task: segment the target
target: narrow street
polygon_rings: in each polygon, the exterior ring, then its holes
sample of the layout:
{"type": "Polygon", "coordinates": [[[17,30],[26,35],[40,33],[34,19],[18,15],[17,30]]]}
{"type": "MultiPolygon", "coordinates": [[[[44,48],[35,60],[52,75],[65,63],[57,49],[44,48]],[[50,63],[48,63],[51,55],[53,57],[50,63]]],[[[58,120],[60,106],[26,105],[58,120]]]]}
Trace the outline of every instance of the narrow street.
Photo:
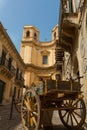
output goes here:
{"type": "MultiPolygon", "coordinates": [[[[12,107],[8,105],[6,106],[0,106],[0,130],[24,130],[23,126],[22,125],[21,120],[20,113],[18,113],[14,107],[13,112],[12,119],[10,119],[10,107],[12,107]]],[[[44,129],[46,130],[69,130],[63,126],[60,120],[59,118],[58,120],[58,116],[56,112],[55,111],[53,117],[52,121],[54,124],[54,126],[52,127],[48,127],[44,129]]],[[[87,127],[86,129],[82,128],[77,130],[87,130],[87,127]]],[[[74,130],[76,130],[75,128],[74,130]]]]}

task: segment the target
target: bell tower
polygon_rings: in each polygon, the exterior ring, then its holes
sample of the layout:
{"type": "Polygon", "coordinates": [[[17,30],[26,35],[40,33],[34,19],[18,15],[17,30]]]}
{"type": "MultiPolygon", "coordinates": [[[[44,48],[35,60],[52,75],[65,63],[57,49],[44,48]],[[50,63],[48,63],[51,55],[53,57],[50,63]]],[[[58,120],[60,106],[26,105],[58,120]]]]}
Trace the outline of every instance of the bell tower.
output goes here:
{"type": "Polygon", "coordinates": [[[36,27],[32,26],[24,26],[23,30],[23,34],[22,38],[21,47],[20,53],[22,58],[25,63],[30,64],[31,64],[32,60],[32,48],[35,43],[38,43],[39,39],[39,31],[36,27]]]}
{"type": "Polygon", "coordinates": [[[58,40],[58,23],[52,30],[52,41],[58,40]]]}
{"type": "Polygon", "coordinates": [[[36,27],[32,26],[24,26],[23,33],[22,41],[38,41],[39,39],[39,31],[36,27]]]}

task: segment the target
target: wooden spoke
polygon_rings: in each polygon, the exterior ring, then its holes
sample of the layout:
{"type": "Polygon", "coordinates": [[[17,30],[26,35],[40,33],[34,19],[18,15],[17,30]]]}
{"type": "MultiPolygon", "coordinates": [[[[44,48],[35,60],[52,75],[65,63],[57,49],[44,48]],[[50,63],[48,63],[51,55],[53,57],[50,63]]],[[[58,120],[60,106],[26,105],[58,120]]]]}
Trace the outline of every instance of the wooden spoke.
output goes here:
{"type": "Polygon", "coordinates": [[[18,106],[22,105],[21,104],[21,102],[16,105],[18,106]]]}
{"type": "Polygon", "coordinates": [[[38,130],[39,129],[40,117],[40,101],[38,95],[34,92],[35,91],[31,89],[27,91],[24,96],[22,101],[21,114],[23,124],[24,128],[27,128],[27,130],[38,130]]]}
{"type": "Polygon", "coordinates": [[[80,100],[79,98],[78,100],[76,100],[74,104],[73,105],[73,106],[77,105],[80,100]]]}
{"type": "Polygon", "coordinates": [[[36,108],[37,104],[36,102],[34,105],[33,103],[33,108],[36,108]]]}
{"type": "Polygon", "coordinates": [[[77,107],[79,108],[75,108],[75,110],[79,110],[78,109],[80,110],[84,108],[77,107]]]}
{"type": "Polygon", "coordinates": [[[59,115],[62,122],[66,127],[71,128],[78,128],[82,126],[84,124],[86,116],[86,109],[83,99],[74,100],[70,99],[66,99],[68,100],[63,101],[61,107],[63,107],[64,108],[65,106],[65,110],[59,110],[59,115]],[[65,104],[66,102],[66,106],[65,104]]]}
{"type": "Polygon", "coordinates": [[[70,107],[71,105],[72,107],[73,101],[74,100],[69,100],[70,107]]]}
{"type": "Polygon", "coordinates": [[[74,114],[72,112],[72,115],[78,125],[78,122],[74,114]]]}
{"type": "Polygon", "coordinates": [[[67,115],[67,111],[65,111],[64,115],[61,117],[63,118],[67,115]]]}
{"type": "Polygon", "coordinates": [[[70,101],[66,100],[66,105],[69,105],[69,102],[70,101]]]}
{"type": "Polygon", "coordinates": [[[36,112],[32,112],[33,115],[38,116],[38,113],[36,112]]]}
{"type": "Polygon", "coordinates": [[[69,114],[68,112],[66,123],[68,124],[69,120],[69,114]]]}
{"type": "Polygon", "coordinates": [[[74,111],[74,115],[75,114],[79,117],[81,118],[82,116],[74,111]]]}
{"type": "Polygon", "coordinates": [[[37,126],[37,122],[35,118],[35,117],[31,116],[33,117],[31,118],[34,125],[35,123],[35,126],[37,126]]]}
{"type": "Polygon", "coordinates": [[[29,110],[25,109],[22,109],[22,112],[27,112],[29,110]]]}
{"type": "Polygon", "coordinates": [[[71,122],[71,126],[73,126],[73,121],[72,114],[70,114],[71,122]]]}
{"type": "Polygon", "coordinates": [[[30,101],[28,105],[28,103],[25,99],[25,104],[29,111],[31,111],[31,110],[30,101]]]}

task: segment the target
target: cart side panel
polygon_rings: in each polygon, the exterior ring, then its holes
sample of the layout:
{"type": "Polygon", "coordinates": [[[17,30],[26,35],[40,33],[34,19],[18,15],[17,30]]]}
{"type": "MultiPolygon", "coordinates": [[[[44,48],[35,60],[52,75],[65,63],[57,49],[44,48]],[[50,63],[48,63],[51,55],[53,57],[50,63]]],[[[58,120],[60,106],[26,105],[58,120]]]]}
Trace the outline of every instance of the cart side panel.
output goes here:
{"type": "Polygon", "coordinates": [[[47,80],[46,82],[47,92],[51,90],[56,89],[56,80],[47,80]]]}
{"type": "Polygon", "coordinates": [[[79,82],[73,82],[72,87],[70,81],[61,81],[51,80],[47,80],[46,82],[46,86],[45,86],[47,90],[47,92],[54,90],[54,89],[58,91],[70,91],[70,92],[72,91],[75,92],[73,91],[78,92],[81,90],[81,86],[79,82]]]}

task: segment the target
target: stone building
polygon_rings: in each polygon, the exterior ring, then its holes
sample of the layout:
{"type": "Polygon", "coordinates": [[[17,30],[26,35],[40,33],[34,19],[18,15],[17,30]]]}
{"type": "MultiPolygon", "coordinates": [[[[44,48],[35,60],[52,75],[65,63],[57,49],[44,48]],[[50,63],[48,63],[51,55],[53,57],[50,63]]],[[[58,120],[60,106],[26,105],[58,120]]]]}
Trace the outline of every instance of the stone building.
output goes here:
{"type": "MultiPolygon", "coordinates": [[[[45,79],[49,78],[51,74],[55,72],[56,68],[55,62],[55,53],[56,45],[58,41],[58,25],[55,26],[52,30],[52,40],[47,42],[41,42],[39,39],[39,31],[36,27],[32,26],[24,26],[23,33],[23,35],[21,45],[21,50],[20,54],[19,54],[10,38],[2,24],[1,22],[0,25],[0,104],[5,104],[10,102],[12,98],[12,96],[15,90],[15,97],[16,99],[20,98],[23,92],[23,86],[29,86],[34,82],[38,81],[39,78],[42,77],[45,79]],[[25,80],[25,84],[24,82],[25,80]]],[[[59,58],[59,54],[57,57],[56,55],[57,60],[59,58]]],[[[60,67],[61,65],[57,66],[60,67]]],[[[55,78],[55,77],[56,76],[52,77],[55,78]]]]}
{"type": "Polygon", "coordinates": [[[22,90],[24,85],[24,79],[25,65],[21,57],[15,47],[13,43],[7,33],[5,28],[3,26],[1,22],[0,25],[0,104],[6,104],[10,102],[11,101],[14,90],[15,88],[15,98],[19,99],[22,94],[22,90]]]}
{"type": "Polygon", "coordinates": [[[73,78],[77,76],[78,75],[83,77],[84,78],[80,79],[81,84],[83,84],[82,89],[84,96],[85,102],[87,105],[87,0],[62,0],[61,2],[60,15],[59,38],[59,46],[61,46],[64,50],[64,57],[65,55],[64,64],[64,68],[63,73],[65,74],[64,77],[65,79],[70,76],[68,75],[71,73],[73,77],[73,78]]]}
{"type": "Polygon", "coordinates": [[[57,25],[53,28],[52,33],[52,40],[47,42],[48,41],[44,42],[41,42],[39,38],[40,31],[39,33],[39,31],[36,27],[32,26],[24,26],[23,33],[23,35],[21,45],[21,56],[23,60],[26,65],[25,78],[25,85],[29,86],[33,82],[37,81],[39,77],[42,77],[46,79],[46,78],[50,78],[49,77],[55,70],[55,51],[56,43],[58,40],[58,25],[57,25]]]}

